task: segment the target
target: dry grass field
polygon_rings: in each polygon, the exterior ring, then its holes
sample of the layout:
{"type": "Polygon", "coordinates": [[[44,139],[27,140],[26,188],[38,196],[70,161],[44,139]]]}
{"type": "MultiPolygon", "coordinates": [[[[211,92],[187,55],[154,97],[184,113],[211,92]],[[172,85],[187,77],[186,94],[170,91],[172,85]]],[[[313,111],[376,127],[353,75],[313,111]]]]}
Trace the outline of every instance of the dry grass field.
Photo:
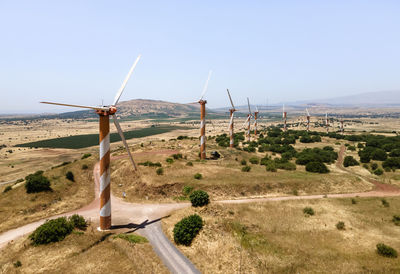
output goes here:
{"type": "Polygon", "coordinates": [[[91,156],[91,157],[71,163],[67,165],[44,171],[44,176],[48,177],[51,182],[51,187],[53,191],[34,193],[27,194],[24,186],[25,182],[22,182],[12,185],[12,190],[4,193],[5,185],[0,186],[0,233],[19,226],[41,219],[80,208],[90,203],[94,198],[93,171],[93,166],[97,161],[97,157],[91,156]],[[75,178],[75,183],[66,179],[65,175],[67,171],[72,171],[75,178]],[[85,164],[89,167],[83,171],[82,167],[85,164]]]}
{"type": "Polygon", "coordinates": [[[189,247],[177,246],[203,273],[359,273],[400,273],[400,265],[398,260],[379,256],[376,252],[376,244],[383,242],[400,252],[400,228],[391,221],[394,214],[399,214],[400,198],[386,198],[390,206],[385,208],[379,198],[355,198],[356,204],[352,203],[351,199],[332,199],[328,198],[319,200],[301,200],[232,205],[213,203],[203,208],[187,208],[174,213],[171,217],[163,219],[163,228],[168,237],[173,241],[173,225],[183,217],[196,213],[202,217],[205,223],[200,233],[189,247]],[[303,212],[303,207],[312,207],[315,212],[314,216],[306,216],[303,212]],[[335,225],[340,221],[345,222],[345,230],[338,230],[335,225]]]}
{"type": "Polygon", "coordinates": [[[89,226],[85,232],[75,231],[61,242],[38,246],[33,246],[27,237],[23,237],[7,245],[7,247],[0,250],[0,273],[169,273],[167,269],[153,251],[151,246],[148,242],[142,243],[133,243],[121,238],[116,238],[115,235],[98,232],[95,227],[89,226]],[[18,267],[13,266],[18,260],[22,265],[18,267]]]}

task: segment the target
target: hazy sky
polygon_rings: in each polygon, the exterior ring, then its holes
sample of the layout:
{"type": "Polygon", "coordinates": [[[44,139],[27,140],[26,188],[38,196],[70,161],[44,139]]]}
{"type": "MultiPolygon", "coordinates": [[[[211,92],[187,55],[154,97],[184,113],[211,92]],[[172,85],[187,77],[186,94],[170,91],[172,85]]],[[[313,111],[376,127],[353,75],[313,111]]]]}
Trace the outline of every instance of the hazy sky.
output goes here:
{"type": "Polygon", "coordinates": [[[268,96],[269,103],[277,102],[323,98],[375,91],[400,89],[400,1],[210,1],[34,1],[0,0],[0,92],[2,99],[1,113],[69,111],[68,108],[40,105],[39,100],[45,100],[92,105],[111,103],[115,94],[137,55],[141,53],[142,57],[121,99],[125,100],[137,98],[155,99],[184,103],[198,100],[209,70],[213,70],[207,95],[208,107],[228,106],[229,102],[225,90],[230,89],[234,102],[238,105],[245,103],[245,97],[249,96],[252,103],[265,104],[268,96]]]}

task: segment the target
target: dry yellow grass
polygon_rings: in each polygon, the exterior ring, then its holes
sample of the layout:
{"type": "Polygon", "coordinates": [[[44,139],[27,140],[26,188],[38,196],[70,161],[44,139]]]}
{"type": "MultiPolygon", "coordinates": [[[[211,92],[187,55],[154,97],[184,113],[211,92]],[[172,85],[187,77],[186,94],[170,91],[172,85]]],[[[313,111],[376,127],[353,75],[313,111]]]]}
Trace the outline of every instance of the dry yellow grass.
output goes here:
{"type": "Polygon", "coordinates": [[[76,209],[88,204],[94,199],[93,166],[97,159],[93,156],[86,159],[77,161],[64,166],[45,171],[44,175],[49,178],[53,191],[27,194],[23,182],[16,185],[9,192],[2,193],[6,186],[0,186],[0,232],[1,232],[44,218],[76,209]],[[75,182],[68,181],[65,177],[66,171],[72,171],[75,178],[75,182]],[[82,164],[88,164],[88,169],[82,171],[82,164]]]}
{"type": "Polygon", "coordinates": [[[73,233],[60,242],[41,246],[32,246],[29,239],[23,237],[8,245],[0,251],[0,273],[168,273],[168,271],[160,260],[153,251],[150,243],[141,243],[133,244],[123,239],[115,238],[111,235],[107,237],[106,233],[99,232],[91,225],[84,233],[73,233]],[[17,268],[13,264],[18,261],[22,262],[22,266],[17,268]]]}
{"type": "Polygon", "coordinates": [[[358,204],[352,204],[350,199],[335,199],[305,200],[274,202],[234,205],[225,205],[212,204],[202,209],[187,208],[174,213],[171,217],[163,220],[163,228],[169,238],[173,240],[173,225],[183,217],[195,213],[199,214],[205,222],[204,228],[196,238],[190,247],[178,246],[181,251],[204,273],[377,273],[398,273],[400,269],[398,259],[391,259],[382,257],[376,254],[376,244],[382,242],[387,244],[400,251],[400,230],[391,220],[393,215],[398,213],[400,205],[400,198],[386,198],[391,207],[383,207],[379,198],[356,198],[358,204]],[[304,216],[303,209],[307,206],[311,206],[316,212],[314,216],[308,217],[304,216]],[[346,229],[342,231],[334,226],[340,221],[344,221],[346,229]]]}

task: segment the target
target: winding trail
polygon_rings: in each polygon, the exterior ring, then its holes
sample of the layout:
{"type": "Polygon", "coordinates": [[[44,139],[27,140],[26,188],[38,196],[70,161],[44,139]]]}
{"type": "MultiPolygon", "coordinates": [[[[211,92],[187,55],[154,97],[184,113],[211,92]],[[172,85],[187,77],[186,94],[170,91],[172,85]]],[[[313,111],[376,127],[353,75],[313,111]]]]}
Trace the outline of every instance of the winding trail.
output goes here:
{"type": "MultiPolygon", "coordinates": [[[[113,225],[112,230],[135,231],[144,236],[148,239],[156,253],[172,273],[200,273],[196,268],[168,239],[164,234],[161,227],[160,220],[176,210],[190,206],[190,203],[147,204],[128,203],[112,195],[111,194],[112,208],[112,215],[113,225]]],[[[383,184],[373,179],[357,174],[348,170],[343,167],[343,157],[345,149],[343,145],[340,150],[337,162],[337,167],[344,171],[360,177],[370,182],[374,185],[374,189],[367,192],[345,193],[341,194],[317,195],[291,196],[271,197],[248,199],[238,199],[214,201],[215,203],[226,204],[249,203],[258,202],[292,200],[331,198],[362,197],[381,197],[400,196],[400,189],[392,185],[383,184]]],[[[46,219],[52,219],[61,216],[69,216],[73,214],[79,214],[94,222],[98,222],[99,210],[99,184],[100,180],[99,169],[99,162],[94,167],[93,172],[94,176],[95,200],[88,205],[80,209],[70,212],[53,216],[46,219]]],[[[45,222],[46,218],[8,231],[0,235],[0,248],[4,247],[7,243],[31,232],[37,227],[45,222]]],[[[172,154],[176,151],[162,151],[163,154],[172,154]]],[[[124,158],[125,156],[121,156],[113,157],[113,160],[124,158]]]]}

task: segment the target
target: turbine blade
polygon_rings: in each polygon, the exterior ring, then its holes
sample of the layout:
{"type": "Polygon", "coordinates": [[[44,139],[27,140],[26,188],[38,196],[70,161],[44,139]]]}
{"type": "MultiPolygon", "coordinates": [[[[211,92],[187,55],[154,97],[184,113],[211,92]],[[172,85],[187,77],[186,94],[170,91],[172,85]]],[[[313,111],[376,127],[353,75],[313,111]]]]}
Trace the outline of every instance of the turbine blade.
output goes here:
{"type": "Polygon", "coordinates": [[[110,108],[100,107],[87,106],[79,105],[65,104],[61,103],[51,102],[46,102],[44,101],[39,103],[47,104],[58,105],[71,107],[84,108],[92,109],[97,110],[107,110],[110,108]]]}
{"type": "Polygon", "coordinates": [[[203,98],[207,90],[209,81],[212,73],[212,70],[210,70],[208,76],[207,80],[204,87],[199,101],[201,101],[203,98]]]}
{"type": "Polygon", "coordinates": [[[231,98],[231,96],[228,88],[227,91],[231,104],[233,109],[235,109],[233,102],[231,98]]]}
{"type": "Polygon", "coordinates": [[[307,116],[310,116],[308,109],[306,107],[307,116]]]}
{"type": "Polygon", "coordinates": [[[137,170],[137,167],[134,161],[130,151],[128,145],[126,141],[122,130],[115,114],[112,115],[114,123],[120,136],[123,143],[128,153],[130,159],[135,171],[137,170]]]}
{"type": "Polygon", "coordinates": [[[250,104],[249,103],[249,98],[247,97],[248,106],[249,114],[251,114],[250,104]]]}
{"type": "Polygon", "coordinates": [[[244,127],[249,120],[250,118],[250,117],[249,115],[243,124],[242,127],[244,127]]]}
{"type": "Polygon", "coordinates": [[[116,106],[122,94],[129,79],[138,62],[141,57],[141,55],[139,55],[132,66],[123,82],[114,99],[113,106],[116,106]]]}

